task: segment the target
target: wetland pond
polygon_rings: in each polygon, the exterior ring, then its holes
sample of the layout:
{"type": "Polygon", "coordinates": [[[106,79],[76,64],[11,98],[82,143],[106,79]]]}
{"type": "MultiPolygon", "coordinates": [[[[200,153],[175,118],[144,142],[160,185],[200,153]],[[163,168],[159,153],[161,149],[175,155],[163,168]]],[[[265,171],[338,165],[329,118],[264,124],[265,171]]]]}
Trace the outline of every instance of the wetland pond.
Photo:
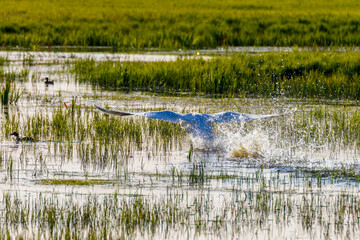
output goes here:
{"type": "Polygon", "coordinates": [[[0,68],[6,73],[18,73],[12,87],[21,91],[18,103],[1,106],[0,179],[0,237],[53,239],[64,238],[99,238],[112,239],[127,238],[182,239],[186,238],[213,239],[248,239],[315,239],[356,238],[360,233],[359,151],[360,129],[360,113],[357,102],[286,99],[211,98],[187,96],[167,96],[138,92],[128,93],[104,90],[99,87],[77,81],[77,76],[72,70],[74,61],[89,58],[99,61],[173,61],[179,57],[175,54],[134,54],[1,52],[0,56],[7,58],[8,63],[0,68]],[[114,117],[105,115],[94,108],[94,104],[127,112],[170,110],[182,113],[194,112],[209,113],[228,111],[256,114],[273,114],[295,111],[290,114],[276,118],[233,124],[220,124],[214,126],[217,137],[210,149],[197,139],[191,139],[179,125],[167,122],[136,117],[114,117]],[[32,136],[37,142],[15,142],[9,134],[16,131],[22,136],[32,136]],[[42,80],[45,76],[56,81],[47,87],[42,80]]]}

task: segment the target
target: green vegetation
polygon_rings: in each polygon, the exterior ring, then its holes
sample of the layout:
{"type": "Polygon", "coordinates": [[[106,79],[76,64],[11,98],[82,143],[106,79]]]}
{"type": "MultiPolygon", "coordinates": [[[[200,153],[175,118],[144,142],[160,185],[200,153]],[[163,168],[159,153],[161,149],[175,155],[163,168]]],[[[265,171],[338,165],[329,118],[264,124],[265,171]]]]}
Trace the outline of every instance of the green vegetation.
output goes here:
{"type": "Polygon", "coordinates": [[[360,172],[359,170],[355,168],[350,166],[351,167],[343,167],[339,169],[333,168],[335,169],[322,169],[318,170],[314,169],[303,169],[302,168],[301,173],[305,175],[307,174],[311,175],[312,178],[317,177],[317,179],[321,179],[322,180],[326,179],[330,179],[330,181],[338,181],[339,179],[343,180],[360,182],[360,172]]]}
{"type": "MultiPolygon", "coordinates": [[[[360,112],[353,102],[331,105],[320,105],[315,101],[305,101],[294,114],[274,120],[247,123],[241,126],[230,127],[243,136],[255,129],[264,132],[271,142],[270,150],[282,149],[283,153],[278,160],[267,155],[255,163],[248,159],[230,159],[217,156],[218,153],[193,151],[189,163],[185,132],[176,124],[137,117],[113,117],[102,114],[94,108],[82,104],[79,96],[73,98],[67,109],[62,104],[51,111],[41,111],[23,116],[10,107],[9,113],[1,118],[0,138],[7,139],[11,130],[21,130],[22,135],[35,136],[48,142],[16,146],[13,151],[0,150],[0,170],[4,171],[3,182],[13,184],[23,181],[23,172],[31,170],[28,184],[31,189],[42,188],[41,194],[31,192],[25,197],[15,191],[4,192],[0,213],[3,223],[0,227],[0,238],[71,238],[86,239],[109,238],[134,238],[138,235],[156,238],[178,238],[176,234],[201,237],[218,236],[249,236],[255,229],[262,235],[288,236],[288,232],[298,231],[303,236],[338,238],[356,238],[360,225],[360,198],[357,190],[360,183],[359,164],[339,166],[324,168],[323,163],[308,166],[305,157],[300,160],[291,154],[287,163],[286,149],[290,148],[295,152],[323,153],[340,154],[345,150],[350,155],[357,152],[360,141],[360,112]],[[147,166],[156,164],[163,170],[157,171],[147,166]],[[81,170],[77,171],[67,166],[79,164],[81,170]],[[71,188],[73,192],[62,193],[59,189],[71,188]],[[91,184],[95,193],[86,194],[91,184]],[[132,168],[137,164],[148,164],[144,167],[132,168]],[[182,158],[176,163],[178,151],[182,158]],[[58,166],[62,164],[67,164],[62,169],[58,166]]],[[[196,107],[189,104],[199,100],[204,106],[213,106],[205,111],[217,111],[216,107],[226,110],[231,107],[230,100],[178,98],[175,108],[183,104],[185,112],[196,107]]],[[[239,99],[234,101],[239,109],[256,107],[253,112],[262,112],[269,107],[273,112],[283,108],[274,100],[264,99],[253,100],[239,99]]],[[[158,109],[160,105],[154,106],[140,105],[142,111],[158,109]]],[[[123,104],[127,110],[140,109],[138,105],[123,104]]],[[[146,96],[138,96],[137,101],[143,103],[146,96]]],[[[125,103],[134,103],[132,98],[125,103]]]]}
{"type": "MultiPolygon", "coordinates": [[[[145,151],[151,155],[164,154],[179,150],[188,152],[190,140],[186,136],[185,131],[177,124],[138,117],[110,117],[101,113],[93,107],[84,109],[80,104],[66,108],[61,106],[48,113],[40,112],[28,117],[22,117],[17,114],[8,114],[1,125],[1,138],[10,139],[9,134],[14,131],[19,132],[21,136],[27,136],[42,141],[53,142],[54,151],[62,155],[68,161],[73,162],[73,152],[75,151],[85,164],[107,166],[122,167],[118,165],[119,161],[131,161],[136,151],[145,151]]],[[[356,154],[360,145],[360,111],[356,107],[346,106],[328,106],[300,109],[292,115],[268,121],[256,121],[236,126],[231,125],[229,130],[227,126],[216,126],[219,137],[225,139],[235,133],[239,134],[237,138],[242,138],[254,130],[261,131],[268,136],[272,136],[271,146],[276,149],[286,149],[291,146],[296,146],[294,150],[310,152],[333,152],[352,151],[356,154]]],[[[173,177],[178,179],[178,175],[187,178],[194,183],[203,183],[213,179],[226,179],[231,178],[232,174],[224,173],[220,176],[207,175],[204,171],[205,166],[203,160],[197,165],[198,155],[194,150],[190,161],[195,161],[190,172],[174,172],[173,177]]],[[[268,168],[281,167],[281,163],[277,164],[271,157],[265,154],[265,159],[254,165],[268,168]]],[[[357,178],[357,173],[353,173],[346,170],[340,176],[357,178]]],[[[163,173],[165,177],[170,177],[169,173],[163,173]]],[[[24,160],[27,155],[23,155],[19,158],[24,160]]],[[[144,108],[144,111],[153,110],[144,108]]]]}
{"type": "Polygon", "coordinates": [[[332,99],[336,98],[347,99],[360,99],[360,87],[359,83],[360,69],[360,53],[353,52],[349,53],[321,52],[297,52],[293,53],[272,53],[251,55],[247,54],[238,54],[227,57],[215,57],[211,60],[193,59],[180,59],[174,62],[158,62],[152,63],[130,62],[119,63],[107,62],[97,62],[90,60],[79,61],[75,63],[74,70],[81,82],[90,82],[101,86],[107,89],[116,89],[126,91],[139,90],[172,94],[177,93],[203,93],[218,96],[250,96],[273,97],[280,96],[302,98],[323,98],[332,99]]]}
{"type": "Polygon", "coordinates": [[[6,81],[5,84],[5,86],[1,89],[0,90],[0,98],[1,102],[3,105],[7,105],[9,102],[10,86],[10,81],[6,81]]]}
{"type": "Polygon", "coordinates": [[[6,58],[0,57],[0,66],[3,66],[9,63],[9,60],[6,58]]]}
{"type": "MultiPolygon", "coordinates": [[[[329,194],[322,189],[327,185],[323,180],[314,185],[314,179],[302,178],[301,174],[294,179],[290,181],[281,174],[267,175],[261,170],[240,176],[233,188],[222,192],[221,198],[200,192],[191,197],[187,189],[176,189],[169,191],[163,196],[154,195],[146,196],[142,195],[130,196],[121,195],[117,193],[101,198],[95,195],[90,195],[77,203],[74,196],[66,197],[59,197],[55,194],[48,196],[41,194],[27,198],[23,200],[5,193],[2,200],[4,207],[0,213],[3,223],[0,227],[0,238],[19,238],[25,235],[29,237],[72,238],[84,239],[101,238],[105,236],[109,238],[131,238],[140,233],[144,236],[156,236],[166,238],[174,238],[173,234],[179,233],[200,236],[216,236],[220,234],[228,236],[252,234],[255,228],[262,234],[273,234],[287,237],[286,233],[295,229],[304,236],[327,236],[331,238],[356,237],[360,226],[359,215],[360,198],[356,192],[338,192],[334,191],[329,194]],[[279,233],[278,229],[284,230],[279,233]]],[[[211,190],[221,191],[214,186],[211,190]]]]}
{"type": "Polygon", "coordinates": [[[87,185],[96,185],[111,184],[115,182],[113,181],[102,179],[90,179],[86,180],[74,179],[40,179],[42,180],[38,180],[35,182],[39,184],[50,185],[76,185],[80,186],[87,185]]]}
{"type": "Polygon", "coordinates": [[[0,11],[0,46],[7,47],[21,46],[35,49],[39,46],[47,46],[50,50],[52,46],[111,46],[114,50],[121,49],[166,48],[166,49],[213,48],[219,46],[354,46],[360,45],[359,30],[360,4],[355,0],[314,1],[308,0],[300,2],[283,0],[270,2],[263,0],[248,1],[242,0],[217,1],[185,0],[175,2],[159,0],[143,1],[108,0],[100,3],[96,0],[84,1],[58,1],[43,0],[31,1],[3,1],[0,11]]]}
{"type": "Polygon", "coordinates": [[[3,105],[14,104],[16,104],[22,94],[22,90],[21,92],[20,89],[16,89],[16,87],[15,83],[13,84],[11,84],[11,78],[8,78],[5,80],[2,78],[5,76],[1,75],[0,95],[0,100],[3,105]],[[3,85],[2,83],[5,81],[5,83],[3,85]]]}
{"type": "Polygon", "coordinates": [[[23,118],[18,115],[7,114],[2,125],[2,136],[5,140],[10,138],[9,134],[15,131],[19,132],[21,136],[26,136],[43,141],[50,142],[55,141],[54,146],[55,151],[66,155],[70,161],[75,146],[79,156],[87,163],[97,165],[101,164],[105,166],[112,164],[116,164],[119,157],[128,160],[135,150],[146,149],[150,151],[167,151],[180,146],[186,132],[177,124],[161,121],[153,121],[142,118],[123,118],[109,117],[92,108],[82,111],[81,106],[76,104],[74,99],[72,106],[67,109],[61,105],[49,113],[39,112],[30,117],[23,118]],[[84,142],[80,144],[74,144],[78,141],[84,142]],[[61,142],[66,142],[66,145],[62,145],[61,142]]]}

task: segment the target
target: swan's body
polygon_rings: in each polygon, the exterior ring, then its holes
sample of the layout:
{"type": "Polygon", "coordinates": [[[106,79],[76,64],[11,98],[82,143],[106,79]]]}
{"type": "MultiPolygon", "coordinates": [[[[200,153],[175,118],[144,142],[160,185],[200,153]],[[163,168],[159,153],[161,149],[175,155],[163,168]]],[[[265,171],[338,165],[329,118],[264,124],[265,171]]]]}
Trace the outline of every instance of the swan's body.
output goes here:
{"type": "Polygon", "coordinates": [[[163,111],[145,112],[131,113],[105,109],[95,105],[93,105],[101,111],[107,114],[119,116],[125,116],[132,115],[146,117],[151,119],[155,119],[173,122],[178,123],[193,137],[199,137],[205,140],[213,140],[214,137],[213,132],[213,127],[212,123],[221,123],[242,122],[249,121],[257,119],[270,118],[277,117],[285,114],[263,115],[257,115],[240,113],[232,112],[224,112],[212,114],[208,114],[192,113],[182,114],[170,111],[163,111]]]}

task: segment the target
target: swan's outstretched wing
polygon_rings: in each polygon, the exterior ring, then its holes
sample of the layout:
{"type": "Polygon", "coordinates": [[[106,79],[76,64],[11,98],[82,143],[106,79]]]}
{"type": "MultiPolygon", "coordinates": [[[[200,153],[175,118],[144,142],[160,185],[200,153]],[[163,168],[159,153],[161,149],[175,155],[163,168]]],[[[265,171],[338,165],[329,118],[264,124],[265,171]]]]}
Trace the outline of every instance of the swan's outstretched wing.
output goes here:
{"type": "Polygon", "coordinates": [[[183,121],[186,121],[183,114],[177,113],[170,111],[154,111],[152,112],[145,112],[133,113],[135,114],[133,115],[146,117],[152,119],[168,121],[176,123],[179,123],[183,121]]]}
{"type": "Polygon", "coordinates": [[[118,111],[114,110],[105,109],[98,106],[99,105],[94,104],[95,107],[101,111],[105,113],[110,115],[123,116],[134,115],[133,113],[123,112],[118,111]]]}
{"type": "Polygon", "coordinates": [[[134,113],[124,112],[113,110],[106,109],[102,108],[95,104],[94,105],[95,107],[106,114],[118,116],[125,116],[132,115],[146,117],[151,119],[155,119],[173,122],[175,123],[179,123],[182,121],[186,121],[183,114],[176,113],[171,111],[162,111],[146,112],[142,112],[134,113]]]}
{"type": "Polygon", "coordinates": [[[170,111],[164,111],[144,112],[132,113],[116,111],[117,110],[110,110],[102,108],[96,105],[93,105],[98,109],[103,112],[107,114],[119,116],[123,116],[132,115],[146,117],[152,119],[168,121],[175,123],[180,123],[181,127],[183,127],[187,132],[193,136],[198,136],[203,138],[208,139],[213,137],[212,132],[212,125],[210,120],[209,122],[209,115],[205,114],[191,113],[187,114],[183,114],[177,113],[170,111]]]}
{"type": "Polygon", "coordinates": [[[293,111],[291,112],[289,112],[281,114],[263,115],[246,114],[242,113],[229,112],[225,112],[213,114],[209,114],[209,121],[212,121],[216,123],[225,123],[238,122],[249,121],[258,119],[271,118],[277,117],[293,113],[293,111]]]}

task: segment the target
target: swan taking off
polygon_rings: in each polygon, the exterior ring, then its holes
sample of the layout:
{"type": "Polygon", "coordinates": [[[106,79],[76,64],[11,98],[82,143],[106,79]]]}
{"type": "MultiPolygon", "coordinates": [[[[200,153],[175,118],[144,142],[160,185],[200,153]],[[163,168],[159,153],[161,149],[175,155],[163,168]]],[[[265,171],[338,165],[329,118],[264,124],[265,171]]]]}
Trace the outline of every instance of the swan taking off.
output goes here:
{"type": "Polygon", "coordinates": [[[213,133],[213,127],[212,123],[227,123],[242,122],[260,119],[278,117],[287,114],[292,113],[290,112],[281,114],[267,115],[258,115],[241,113],[231,112],[224,112],[212,114],[191,113],[183,114],[178,113],[170,111],[139,112],[135,113],[123,112],[114,110],[110,110],[102,108],[94,104],[95,107],[106,114],[120,116],[127,116],[131,115],[145,117],[153,119],[168,121],[175,123],[179,123],[186,131],[191,137],[204,139],[206,141],[212,141],[215,137],[213,133]]]}

